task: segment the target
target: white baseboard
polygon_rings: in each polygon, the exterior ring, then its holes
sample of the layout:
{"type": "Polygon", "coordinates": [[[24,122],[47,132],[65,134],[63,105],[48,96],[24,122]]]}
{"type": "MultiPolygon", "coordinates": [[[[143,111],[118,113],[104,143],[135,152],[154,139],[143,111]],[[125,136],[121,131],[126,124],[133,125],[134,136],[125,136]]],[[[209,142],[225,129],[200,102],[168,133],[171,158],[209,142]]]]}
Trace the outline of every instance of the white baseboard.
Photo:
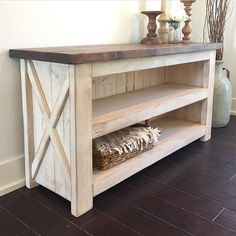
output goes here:
{"type": "Polygon", "coordinates": [[[22,180],[19,180],[15,182],[13,182],[7,185],[1,186],[0,191],[0,197],[4,195],[20,188],[24,186],[25,186],[25,179],[20,179],[22,180]]]}
{"type": "Polygon", "coordinates": [[[25,157],[22,156],[18,157],[12,158],[6,161],[0,162],[0,196],[4,195],[19,188],[24,186],[25,184],[24,165],[24,158],[25,157]]]}
{"type": "Polygon", "coordinates": [[[233,98],[232,101],[232,108],[231,113],[232,115],[236,115],[236,98],[233,98]]]}

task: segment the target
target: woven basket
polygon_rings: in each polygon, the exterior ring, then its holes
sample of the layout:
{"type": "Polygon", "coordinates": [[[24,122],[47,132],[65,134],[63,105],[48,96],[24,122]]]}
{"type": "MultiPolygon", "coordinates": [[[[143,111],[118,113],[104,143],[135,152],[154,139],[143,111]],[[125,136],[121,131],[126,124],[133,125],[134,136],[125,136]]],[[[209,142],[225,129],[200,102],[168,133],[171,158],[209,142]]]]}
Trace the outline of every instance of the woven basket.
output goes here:
{"type": "Polygon", "coordinates": [[[134,157],[152,148],[153,146],[154,145],[149,145],[142,151],[135,151],[119,155],[116,151],[109,152],[102,152],[94,150],[93,153],[93,164],[96,169],[101,170],[103,171],[115,166],[125,161],[130,158],[134,157]]]}
{"type": "MultiPolygon", "coordinates": [[[[96,139],[94,140],[93,151],[93,164],[96,169],[104,171],[121,163],[146,151],[151,149],[154,145],[153,143],[149,143],[146,145],[142,146],[142,150],[135,150],[127,152],[120,153],[116,150],[113,149],[109,150],[103,151],[96,149],[96,139]]],[[[102,139],[106,144],[107,140],[107,136],[109,135],[107,135],[103,137],[100,137],[100,142],[102,139]]],[[[117,135],[118,138],[121,134],[117,132],[114,132],[112,136],[117,135]]],[[[159,129],[159,136],[161,132],[159,129]]],[[[159,137],[160,136],[156,137],[159,138],[159,137]]]]}

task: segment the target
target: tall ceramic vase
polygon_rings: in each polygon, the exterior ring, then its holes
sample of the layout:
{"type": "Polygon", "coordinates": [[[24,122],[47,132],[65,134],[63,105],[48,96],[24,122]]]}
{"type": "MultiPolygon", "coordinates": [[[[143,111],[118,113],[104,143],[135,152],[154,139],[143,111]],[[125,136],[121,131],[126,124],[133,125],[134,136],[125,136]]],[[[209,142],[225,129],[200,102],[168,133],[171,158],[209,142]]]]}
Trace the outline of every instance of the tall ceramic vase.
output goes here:
{"type": "Polygon", "coordinates": [[[214,94],[213,107],[213,111],[212,126],[215,127],[223,127],[227,125],[229,123],[231,111],[232,97],[232,86],[230,80],[230,74],[228,70],[224,68],[223,67],[223,61],[221,60],[217,60],[216,63],[215,77],[214,94]]]}

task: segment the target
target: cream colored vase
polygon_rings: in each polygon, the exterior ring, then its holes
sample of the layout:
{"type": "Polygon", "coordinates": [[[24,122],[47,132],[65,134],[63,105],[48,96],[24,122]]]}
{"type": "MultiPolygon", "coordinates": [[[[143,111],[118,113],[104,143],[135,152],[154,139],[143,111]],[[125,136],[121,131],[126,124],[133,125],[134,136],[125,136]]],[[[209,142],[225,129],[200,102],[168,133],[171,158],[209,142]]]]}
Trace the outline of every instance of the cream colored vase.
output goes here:
{"type": "Polygon", "coordinates": [[[226,126],[229,122],[230,118],[232,101],[232,86],[230,80],[230,75],[228,70],[224,69],[223,68],[223,62],[222,60],[218,60],[217,62],[216,60],[215,81],[214,90],[213,111],[212,126],[215,127],[222,127],[226,126]]]}

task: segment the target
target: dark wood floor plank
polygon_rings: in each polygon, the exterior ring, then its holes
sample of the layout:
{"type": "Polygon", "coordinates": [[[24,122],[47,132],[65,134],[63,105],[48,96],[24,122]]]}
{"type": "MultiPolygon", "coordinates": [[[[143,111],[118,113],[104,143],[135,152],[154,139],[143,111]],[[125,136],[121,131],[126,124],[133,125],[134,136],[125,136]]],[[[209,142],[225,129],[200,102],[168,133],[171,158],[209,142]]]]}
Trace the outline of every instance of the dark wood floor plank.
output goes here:
{"type": "Polygon", "coordinates": [[[236,152],[235,154],[236,148],[236,144],[232,145],[234,138],[231,143],[225,142],[221,140],[216,140],[212,139],[205,143],[200,141],[193,142],[193,143],[182,150],[178,151],[180,152],[184,152],[188,150],[191,151],[193,156],[195,153],[201,157],[207,158],[210,160],[214,161],[214,159],[221,162],[226,164],[228,163],[234,166],[235,168],[236,164],[236,152]]]}
{"type": "Polygon", "coordinates": [[[58,214],[72,223],[77,225],[81,227],[87,223],[95,218],[100,212],[93,208],[93,209],[81,216],[77,218],[71,215],[71,206],[70,202],[54,193],[41,186],[39,186],[35,188],[30,190],[25,187],[20,189],[20,191],[21,191],[29,197],[33,199],[58,214]]]}
{"type": "Polygon", "coordinates": [[[7,212],[7,211],[0,206],[0,235],[3,236],[14,236],[19,234],[27,230],[28,228],[18,220],[7,212]]]}
{"type": "Polygon", "coordinates": [[[230,209],[226,209],[216,218],[215,222],[222,225],[235,231],[236,231],[236,211],[228,210],[230,209]]]}
{"type": "Polygon", "coordinates": [[[230,231],[227,235],[228,236],[235,236],[236,234],[234,231],[230,231]]]}
{"type": "Polygon", "coordinates": [[[101,215],[97,215],[97,217],[92,220],[82,227],[85,230],[94,236],[140,236],[141,234],[118,222],[113,220],[113,219],[103,214],[99,214],[101,215]]]}
{"type": "Polygon", "coordinates": [[[84,236],[88,235],[87,233],[75,226],[47,208],[39,204],[35,201],[28,197],[20,191],[15,191],[11,193],[4,196],[0,198],[0,203],[4,208],[23,222],[25,222],[30,228],[35,230],[38,233],[44,235],[73,235],[84,236]]]}
{"type": "Polygon", "coordinates": [[[222,145],[216,144],[212,144],[212,141],[205,143],[198,141],[195,142],[180,150],[152,166],[151,171],[149,174],[150,177],[155,177],[155,173],[157,176],[157,171],[155,171],[155,168],[164,169],[168,172],[173,175],[178,174],[186,170],[190,170],[194,171],[211,176],[220,178],[229,179],[236,174],[236,147],[234,148],[222,145]],[[150,175],[154,173],[154,176],[150,176],[150,175]],[[224,150],[227,149],[227,152],[224,150]],[[227,157],[224,156],[227,155],[227,157]]]}
{"type": "Polygon", "coordinates": [[[107,226],[103,225],[104,227],[108,227],[109,225],[113,225],[113,228],[117,228],[122,227],[121,232],[126,232],[124,231],[130,232],[130,229],[124,228],[121,224],[116,222],[110,218],[106,216],[94,208],[80,217],[77,218],[72,216],[70,210],[70,202],[62,198],[56,194],[48,190],[43,187],[40,186],[30,190],[26,188],[22,188],[21,191],[28,196],[34,199],[40,203],[46,206],[68,220],[69,221],[81,227],[85,225],[92,233],[94,228],[98,227],[96,224],[102,220],[108,224],[107,226]]]}
{"type": "Polygon", "coordinates": [[[236,186],[236,174],[233,176],[232,177],[229,181],[228,183],[229,185],[236,186]]]}
{"type": "Polygon", "coordinates": [[[158,182],[160,183],[164,183],[170,180],[176,176],[177,175],[177,171],[172,172],[171,170],[169,171],[168,171],[164,168],[162,168],[163,163],[158,163],[146,169],[139,173],[145,176],[147,176],[154,179],[158,182]]]}
{"type": "Polygon", "coordinates": [[[213,162],[211,159],[209,162],[209,160],[200,154],[197,154],[201,157],[200,158],[190,152],[188,154],[180,151],[179,152],[172,155],[171,158],[167,159],[167,161],[161,165],[160,164],[161,168],[170,169],[176,168],[180,170],[182,172],[185,170],[196,172],[206,175],[227,180],[228,180],[233,176],[236,174],[236,168],[231,166],[223,165],[222,166],[222,162],[220,163],[213,162]]]}
{"type": "Polygon", "coordinates": [[[27,230],[17,235],[18,236],[40,236],[40,234],[36,233],[31,230],[27,230]]]}
{"type": "Polygon", "coordinates": [[[199,178],[195,180],[188,178],[184,178],[180,176],[178,176],[173,179],[167,183],[169,185],[177,188],[189,193],[205,198],[210,201],[213,201],[227,208],[232,208],[230,209],[236,210],[236,190],[235,186],[233,187],[229,184],[219,182],[219,181],[215,183],[212,181],[206,180],[202,180],[199,178]]]}
{"type": "Polygon", "coordinates": [[[142,189],[145,193],[150,194],[158,197],[163,200],[170,202],[178,207],[186,210],[210,220],[214,219],[222,210],[223,208],[216,204],[201,198],[192,195],[179,190],[170,186],[153,181],[151,178],[140,175],[137,175],[124,182],[138,189],[142,189]]]}
{"type": "MultiPolygon", "coordinates": [[[[206,162],[218,167],[228,168],[230,172],[231,170],[235,171],[236,169],[236,158],[235,151],[231,151],[227,152],[224,150],[225,154],[221,151],[214,151],[214,147],[210,150],[204,151],[202,146],[191,148],[191,147],[195,145],[196,144],[192,144],[180,150],[175,154],[171,160],[177,162],[185,162],[186,160],[186,164],[192,161],[192,162],[196,161],[196,163],[198,162],[202,162],[203,164],[206,162]]],[[[220,147],[224,149],[224,147],[221,143],[220,147]]],[[[204,144],[207,146],[208,144],[209,143],[204,144]]]]}
{"type": "Polygon", "coordinates": [[[235,130],[236,128],[236,116],[231,116],[230,121],[228,125],[222,128],[213,128],[212,131],[212,139],[215,140],[220,140],[224,142],[229,142],[233,144],[235,143],[231,141],[234,140],[235,140],[236,136],[235,130]]]}
{"type": "Polygon", "coordinates": [[[160,199],[152,196],[141,190],[143,189],[138,190],[127,185],[121,185],[113,188],[113,193],[116,197],[128,202],[132,206],[134,206],[167,222],[183,230],[184,231],[194,235],[200,235],[204,236],[209,234],[210,231],[212,235],[220,235],[218,236],[228,235],[229,231],[222,227],[216,224],[201,217],[195,215],[187,211],[160,199]]]}
{"type": "Polygon", "coordinates": [[[163,165],[162,163],[154,165],[150,170],[148,168],[146,171],[142,172],[142,174],[153,179],[158,182],[163,183],[165,183],[177,176],[188,177],[186,178],[193,176],[191,177],[197,176],[197,178],[201,178],[206,180],[213,181],[228,182],[235,174],[236,169],[222,168],[220,171],[220,167],[217,167],[213,165],[205,163],[205,165],[201,163],[197,163],[197,162],[194,164],[189,161],[179,163],[175,162],[171,160],[167,163],[166,161],[163,165]],[[162,177],[165,176],[165,178],[162,177]]]}
{"type": "MultiPolygon", "coordinates": [[[[193,179],[191,180],[195,181],[208,184],[217,184],[223,186],[227,186],[229,182],[229,179],[222,178],[217,176],[210,175],[207,171],[204,174],[202,171],[202,173],[190,170],[186,170],[184,171],[178,175],[176,175],[176,177],[180,176],[188,179],[193,179]]],[[[233,181],[231,184],[234,185],[233,181]]],[[[231,177],[234,176],[233,174],[231,177]]],[[[236,185],[235,186],[236,188],[236,185]]]]}
{"type": "Polygon", "coordinates": [[[236,142],[233,146],[234,141],[233,143],[234,138],[229,144],[229,142],[225,142],[221,140],[212,139],[206,142],[202,142],[198,140],[174,153],[176,157],[172,160],[178,159],[178,154],[182,154],[181,155],[180,158],[184,158],[181,156],[185,156],[187,161],[187,159],[207,161],[210,163],[218,165],[220,164],[225,167],[235,167],[236,159],[235,160],[236,142]]]}
{"type": "Polygon", "coordinates": [[[109,193],[104,193],[96,198],[94,206],[106,214],[110,216],[114,219],[142,234],[148,236],[152,235],[161,236],[177,236],[190,235],[186,233],[157,218],[145,213],[137,208],[131,206],[128,203],[116,198],[109,193]]]}

